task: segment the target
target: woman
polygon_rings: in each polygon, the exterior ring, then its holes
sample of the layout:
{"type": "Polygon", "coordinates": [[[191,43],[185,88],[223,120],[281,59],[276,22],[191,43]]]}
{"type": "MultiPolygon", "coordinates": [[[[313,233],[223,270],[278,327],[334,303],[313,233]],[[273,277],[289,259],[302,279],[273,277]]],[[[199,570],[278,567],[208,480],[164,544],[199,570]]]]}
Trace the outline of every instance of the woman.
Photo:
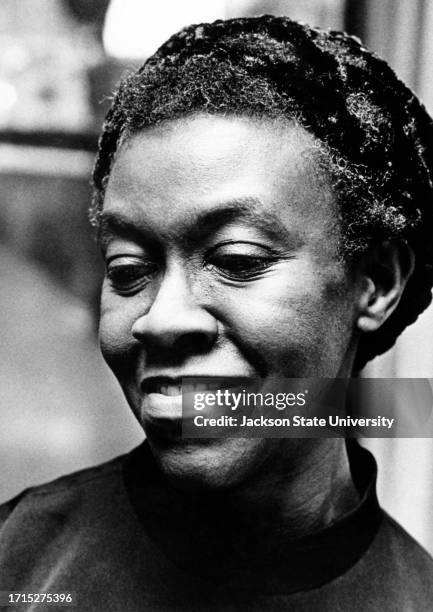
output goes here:
{"type": "Polygon", "coordinates": [[[185,439],[180,435],[181,383],[185,377],[296,378],[347,377],[389,346],[431,301],[432,227],[432,122],[422,106],[386,65],[345,34],[320,32],[285,18],[264,17],[190,26],[171,38],[140,70],[121,84],[105,123],[94,173],[95,195],[92,211],[107,269],[102,295],[100,334],[102,350],[146,434],[147,442],[127,456],[35,489],[3,506],[2,590],[74,592],[79,609],[175,610],[428,610],[433,596],[433,565],[426,553],[379,508],[375,492],[375,464],[368,452],[341,439],[283,439],[259,438],[185,439]]]}

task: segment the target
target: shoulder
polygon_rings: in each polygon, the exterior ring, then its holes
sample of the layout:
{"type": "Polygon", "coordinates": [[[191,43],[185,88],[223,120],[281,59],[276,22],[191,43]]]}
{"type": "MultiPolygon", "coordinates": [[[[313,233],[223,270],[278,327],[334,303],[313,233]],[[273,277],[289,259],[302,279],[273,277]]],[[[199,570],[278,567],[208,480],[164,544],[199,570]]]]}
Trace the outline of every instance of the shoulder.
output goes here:
{"type": "Polygon", "coordinates": [[[430,610],[433,599],[433,561],[429,554],[394,520],[387,513],[383,512],[383,519],[377,535],[353,574],[364,586],[367,599],[376,605],[380,602],[380,606],[374,609],[413,610],[425,611],[430,610]]]}
{"type": "Polygon", "coordinates": [[[19,495],[0,506],[0,589],[7,590],[11,588],[24,591],[50,587],[54,590],[65,590],[81,584],[85,574],[99,575],[118,562],[119,552],[128,549],[130,541],[134,541],[137,531],[135,515],[125,488],[124,477],[125,462],[130,454],[126,454],[97,466],[79,471],[57,479],[51,482],[25,490],[19,495]]]}
{"type": "Polygon", "coordinates": [[[77,504],[84,503],[89,496],[100,495],[101,490],[111,489],[116,486],[116,481],[122,478],[122,469],[125,459],[129,455],[122,455],[102,464],[66,475],[44,484],[26,489],[18,495],[6,502],[0,505],[0,534],[10,521],[24,515],[37,514],[41,509],[46,513],[49,509],[54,512],[62,510],[66,511],[68,507],[77,506],[77,504]]]}
{"type": "Polygon", "coordinates": [[[383,551],[387,558],[392,560],[396,570],[403,576],[407,576],[411,580],[422,580],[424,584],[429,586],[432,597],[433,599],[433,559],[421,545],[400,526],[394,519],[384,512],[384,518],[382,527],[379,533],[379,537],[382,541],[383,551]]]}

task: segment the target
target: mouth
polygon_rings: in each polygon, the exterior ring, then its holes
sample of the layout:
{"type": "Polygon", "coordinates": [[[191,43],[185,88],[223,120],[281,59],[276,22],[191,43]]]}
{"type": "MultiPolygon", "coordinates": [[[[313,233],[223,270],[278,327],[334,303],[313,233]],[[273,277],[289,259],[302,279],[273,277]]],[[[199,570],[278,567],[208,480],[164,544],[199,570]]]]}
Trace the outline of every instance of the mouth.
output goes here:
{"type": "Polygon", "coordinates": [[[240,388],[251,385],[252,379],[245,376],[221,376],[190,375],[186,376],[152,376],[143,380],[140,385],[142,396],[140,411],[140,421],[147,434],[154,432],[180,436],[182,419],[191,417],[189,409],[185,413],[185,404],[183,400],[187,397],[187,406],[192,405],[191,395],[200,392],[214,392],[219,390],[240,388]]]}

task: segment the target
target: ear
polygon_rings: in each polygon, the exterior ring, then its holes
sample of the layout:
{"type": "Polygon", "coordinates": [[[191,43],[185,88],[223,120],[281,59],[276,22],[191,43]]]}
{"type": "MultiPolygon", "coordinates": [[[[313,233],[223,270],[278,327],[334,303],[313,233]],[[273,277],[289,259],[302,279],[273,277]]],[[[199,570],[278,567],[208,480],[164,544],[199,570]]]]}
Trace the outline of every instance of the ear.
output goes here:
{"type": "Polygon", "coordinates": [[[357,277],[359,289],[358,300],[358,315],[356,323],[358,330],[365,332],[376,331],[389,317],[396,308],[400,300],[407,283],[414,269],[415,257],[412,249],[405,241],[393,242],[387,241],[373,247],[359,265],[357,277]]]}

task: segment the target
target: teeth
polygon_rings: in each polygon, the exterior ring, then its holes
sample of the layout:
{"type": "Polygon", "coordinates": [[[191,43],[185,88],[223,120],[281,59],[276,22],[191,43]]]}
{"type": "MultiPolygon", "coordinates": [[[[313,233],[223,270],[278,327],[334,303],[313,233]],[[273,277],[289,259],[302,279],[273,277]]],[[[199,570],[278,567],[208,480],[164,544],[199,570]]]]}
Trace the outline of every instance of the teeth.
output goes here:
{"type": "Polygon", "coordinates": [[[190,393],[210,391],[216,390],[221,387],[220,386],[220,385],[213,383],[215,384],[205,383],[191,383],[187,382],[189,383],[184,384],[183,388],[184,392],[190,393]]]}
{"type": "Polygon", "coordinates": [[[158,393],[169,396],[176,396],[181,394],[181,389],[182,389],[181,385],[175,385],[161,384],[163,385],[158,385],[156,392],[158,393]]]}
{"type": "Polygon", "coordinates": [[[199,383],[192,385],[193,389],[193,391],[200,391],[198,392],[209,390],[210,386],[209,384],[203,383],[199,383]]]}
{"type": "Polygon", "coordinates": [[[223,390],[230,387],[222,380],[218,380],[203,382],[199,382],[185,381],[183,385],[175,382],[171,383],[165,382],[157,383],[156,381],[149,385],[147,391],[157,393],[168,396],[177,396],[182,394],[182,390],[185,393],[210,392],[218,390],[223,390]]]}

